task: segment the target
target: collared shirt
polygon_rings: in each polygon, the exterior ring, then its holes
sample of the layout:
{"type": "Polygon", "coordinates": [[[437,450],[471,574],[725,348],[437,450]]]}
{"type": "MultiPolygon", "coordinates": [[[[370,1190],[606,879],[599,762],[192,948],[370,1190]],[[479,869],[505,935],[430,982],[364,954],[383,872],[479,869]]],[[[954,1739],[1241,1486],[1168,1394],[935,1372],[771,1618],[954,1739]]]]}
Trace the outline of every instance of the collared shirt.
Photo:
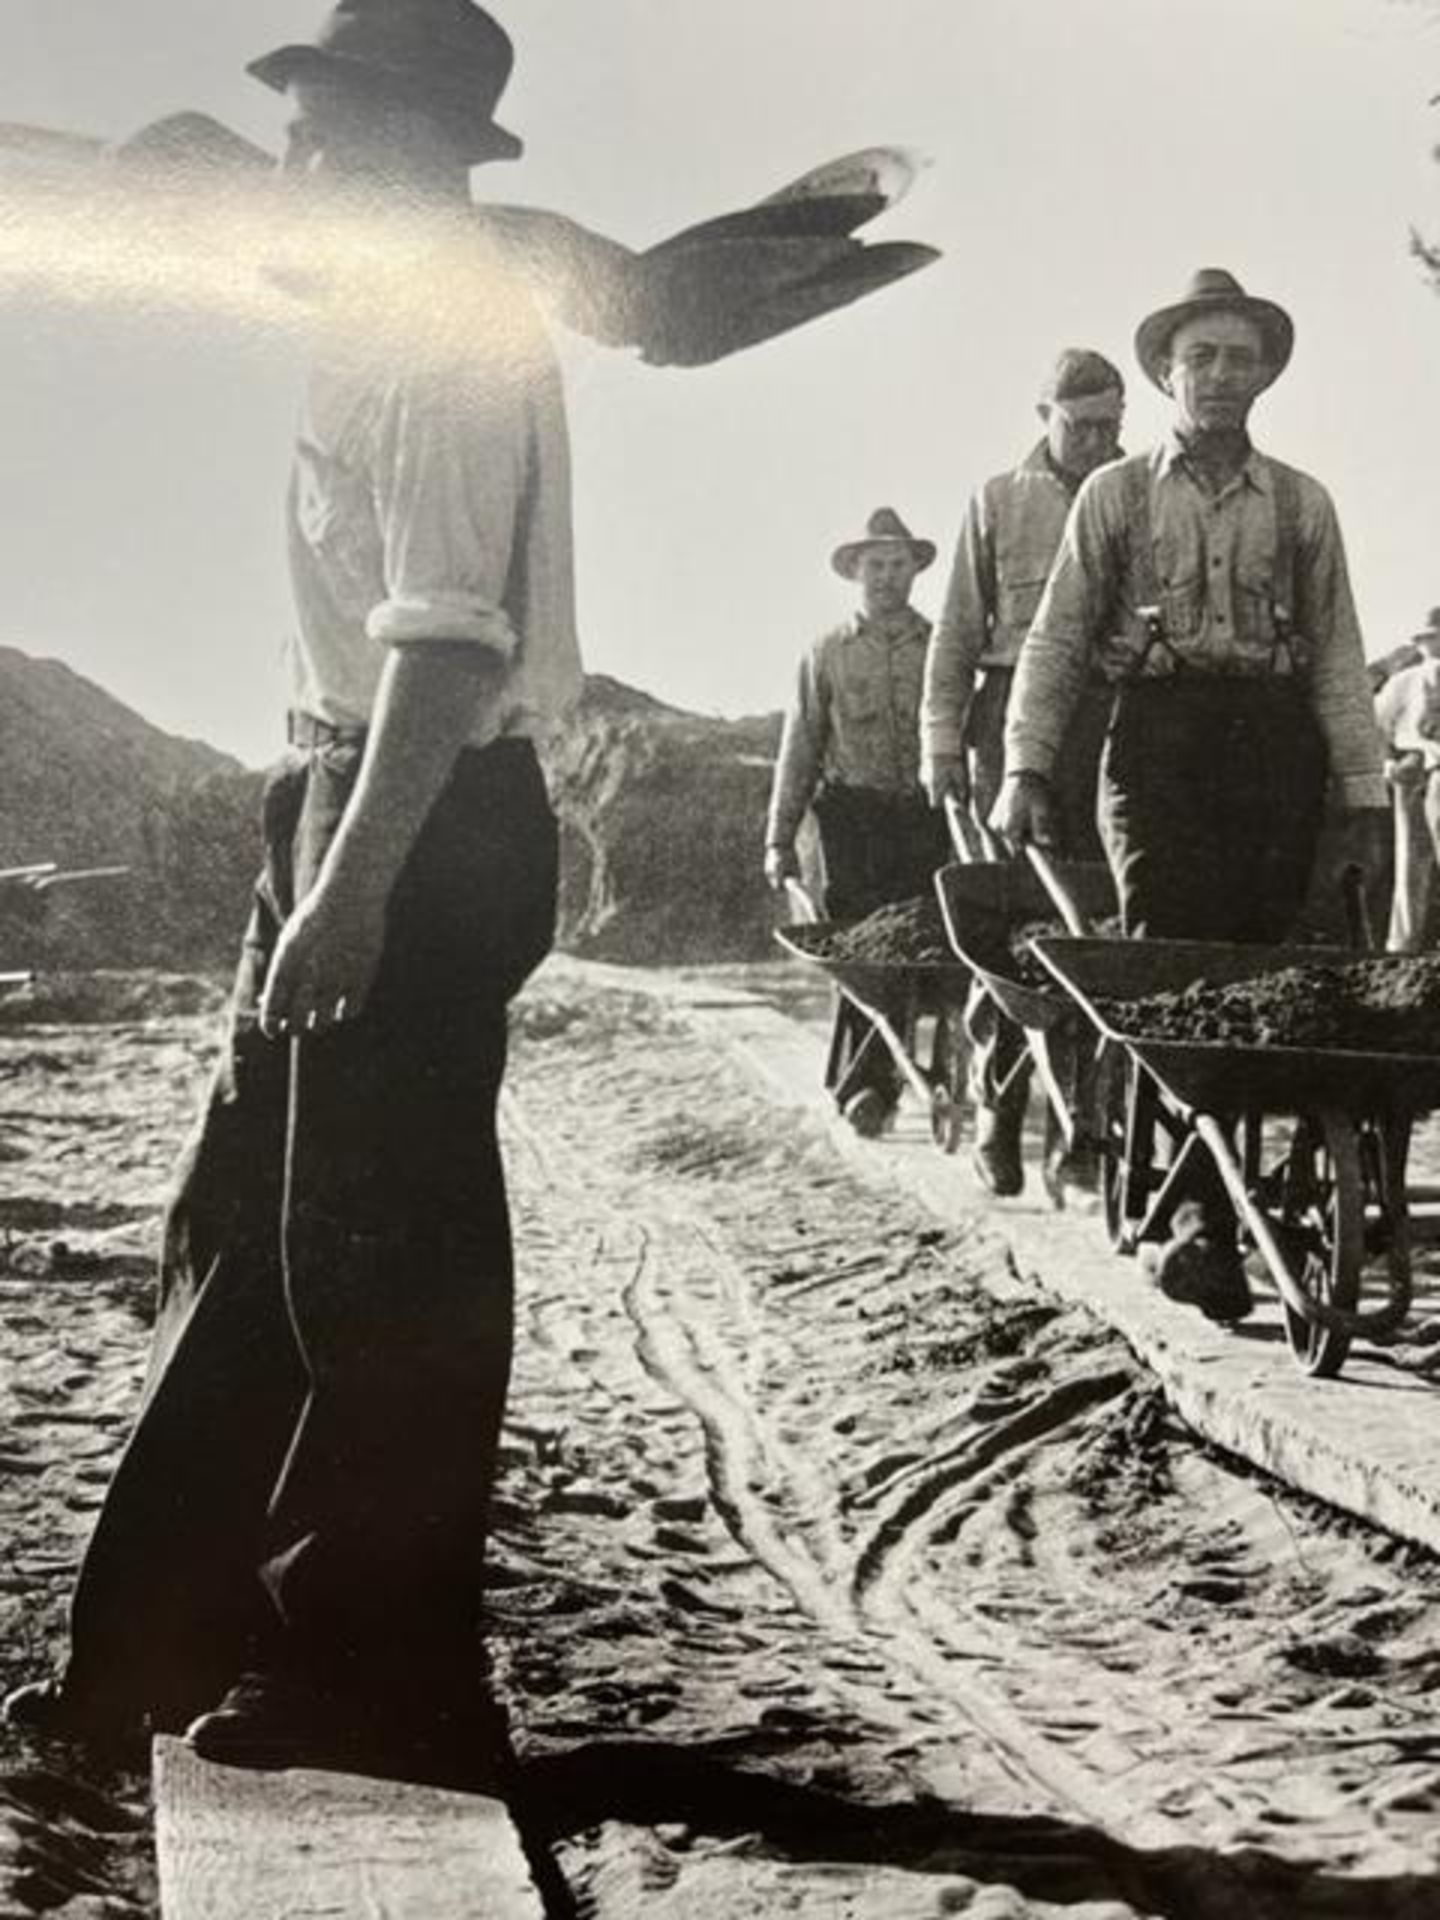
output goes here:
{"type": "Polygon", "coordinates": [[[925,654],[931,623],[912,608],[896,622],[875,622],[862,615],[818,641],[801,662],[794,699],[786,717],[772,788],[767,833],[768,845],[790,846],[820,781],[908,794],[919,791],[918,711],[925,654]]]}
{"type": "Polygon", "coordinates": [[[1326,491],[1311,477],[1290,469],[1296,504],[1294,584],[1278,580],[1277,463],[1252,449],[1240,474],[1220,494],[1209,494],[1192,472],[1180,442],[1173,437],[1143,459],[1148,473],[1153,565],[1137,564],[1127,498],[1129,460],[1103,468],[1086,480],[1076,498],[1045,594],[1020,654],[1006,729],[1006,771],[1050,774],[1071,713],[1087,678],[1097,670],[1108,679],[1190,672],[1229,676],[1302,671],[1344,805],[1385,805],[1381,760],[1358,625],[1335,511],[1326,491]],[[1144,613],[1157,591],[1164,643],[1152,646],[1144,613]]]}
{"type": "Polygon", "coordinates": [[[1402,669],[1392,674],[1375,696],[1375,712],[1385,746],[1392,755],[1417,754],[1429,771],[1440,767],[1440,661],[1431,659],[1402,669]]]}
{"type": "Polygon", "coordinates": [[[926,763],[960,757],[977,668],[1013,666],[1036,610],[1065,527],[1075,488],[1056,467],[1043,440],[1014,469],[991,477],[970,499],[964,518],[943,608],[927,656],[921,714],[922,754],[926,763]]]}
{"type": "Polygon", "coordinates": [[[395,364],[394,352],[339,354],[313,369],[299,427],[288,502],[287,532],[297,625],[287,649],[293,707],[337,726],[366,725],[390,648],[444,640],[481,648],[506,667],[496,698],[483,707],[471,739],[478,746],[503,733],[540,733],[579,696],[581,671],[575,624],[568,437],[559,368],[528,295],[512,285],[496,295],[466,357],[395,364]]]}

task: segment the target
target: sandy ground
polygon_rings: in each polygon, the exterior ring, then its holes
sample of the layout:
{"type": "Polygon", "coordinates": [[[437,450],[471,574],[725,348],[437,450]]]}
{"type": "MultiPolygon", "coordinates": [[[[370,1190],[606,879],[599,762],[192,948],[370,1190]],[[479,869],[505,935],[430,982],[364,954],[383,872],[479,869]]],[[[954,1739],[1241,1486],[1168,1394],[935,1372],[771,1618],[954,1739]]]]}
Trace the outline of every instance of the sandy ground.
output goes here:
{"type": "MultiPolygon", "coordinates": [[[[748,1081],[643,998],[557,965],[520,1008],[506,1127],[522,1259],[522,1322],[494,1554],[494,1644],[524,1766],[520,1814],[555,1914],[624,1915],[1053,1916],[1428,1916],[1440,1915],[1440,1568],[1208,1455],[1172,1420],[1123,1343],[1082,1313],[1016,1281],[985,1218],[955,1233],[837,1163],[822,1132],[773,1111],[748,1081]]],[[[214,1036],[213,998],[180,981],[40,1002],[0,1025],[0,1620],[0,1680],[31,1671],[61,1632],[67,1579],[133,1402],[143,1355],[149,1244],[160,1183],[188,1120],[214,1036]]],[[[77,1920],[154,1912],[143,1776],[0,1738],[0,1915],[52,1912],[77,1920]]]]}

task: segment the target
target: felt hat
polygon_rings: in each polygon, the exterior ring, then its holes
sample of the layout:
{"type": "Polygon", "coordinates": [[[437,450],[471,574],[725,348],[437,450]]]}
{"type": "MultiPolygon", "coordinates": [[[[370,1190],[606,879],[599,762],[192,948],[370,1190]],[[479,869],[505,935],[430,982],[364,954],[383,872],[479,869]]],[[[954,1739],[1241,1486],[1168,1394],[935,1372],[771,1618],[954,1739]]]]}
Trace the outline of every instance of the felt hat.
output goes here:
{"type": "Polygon", "coordinates": [[[856,577],[859,559],[866,550],[876,547],[904,547],[912,551],[919,569],[927,568],[935,558],[936,548],[932,542],[914,537],[893,508],[880,506],[869,516],[864,537],[844,543],[836,548],[832,556],[832,567],[844,578],[852,580],[856,577]]]}
{"type": "Polygon", "coordinates": [[[1440,651],[1440,606],[1431,609],[1426,617],[1425,625],[1413,635],[1411,644],[1440,651]]]}
{"type": "Polygon", "coordinates": [[[1204,268],[1195,273],[1181,299],[1150,314],[1140,325],[1135,338],[1135,353],[1150,381],[1163,389],[1171,340],[1179,327],[1192,319],[1216,312],[1240,313],[1252,320],[1260,330],[1270,371],[1267,385],[1277,377],[1287,363],[1293,350],[1294,326],[1289,314],[1274,302],[1246,293],[1237,279],[1224,268],[1204,268]]]}
{"type": "Polygon", "coordinates": [[[515,158],[523,149],[522,141],[494,121],[493,113],[513,69],[513,48],[509,36],[497,21],[471,0],[337,0],[309,42],[287,44],[248,64],[247,72],[278,91],[305,72],[347,74],[436,110],[476,139],[478,158],[515,158]]]}

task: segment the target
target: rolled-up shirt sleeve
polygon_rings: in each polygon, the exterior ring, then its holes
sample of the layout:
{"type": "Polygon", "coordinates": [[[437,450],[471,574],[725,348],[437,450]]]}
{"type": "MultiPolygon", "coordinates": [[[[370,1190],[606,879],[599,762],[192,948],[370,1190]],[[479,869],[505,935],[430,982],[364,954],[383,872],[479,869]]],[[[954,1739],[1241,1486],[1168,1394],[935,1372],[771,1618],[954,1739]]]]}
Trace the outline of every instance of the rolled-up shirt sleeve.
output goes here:
{"type": "Polygon", "coordinates": [[[927,648],[921,710],[921,765],[931,768],[937,760],[958,759],[963,749],[966,719],[973,694],[977,666],[988,639],[990,610],[994,603],[993,541],[988,521],[984,489],[971,497],[964,517],[941,616],[927,648]]]}
{"type": "Polygon", "coordinates": [[[517,520],[525,499],[533,426],[523,366],[482,354],[466,367],[421,371],[396,383],[387,395],[376,464],[375,503],[383,553],[385,598],[370,611],[365,628],[371,640],[398,646],[437,641],[474,644],[508,661],[520,643],[506,606],[517,520]]]}
{"type": "Polygon", "coordinates": [[[1005,770],[1008,777],[1025,771],[1050,778],[1071,717],[1087,679],[1091,653],[1112,613],[1118,577],[1118,556],[1124,531],[1108,508],[1103,473],[1091,476],[1076,496],[1046,588],[1018,658],[1005,729],[1005,770]]]}
{"type": "Polygon", "coordinates": [[[1314,482],[1309,482],[1301,514],[1299,563],[1296,569],[1296,629],[1313,647],[1311,686],[1315,715],[1328,749],[1330,773],[1341,804],[1348,807],[1385,807],[1389,802],[1383,775],[1383,754],[1338,520],[1329,495],[1314,482]]]}

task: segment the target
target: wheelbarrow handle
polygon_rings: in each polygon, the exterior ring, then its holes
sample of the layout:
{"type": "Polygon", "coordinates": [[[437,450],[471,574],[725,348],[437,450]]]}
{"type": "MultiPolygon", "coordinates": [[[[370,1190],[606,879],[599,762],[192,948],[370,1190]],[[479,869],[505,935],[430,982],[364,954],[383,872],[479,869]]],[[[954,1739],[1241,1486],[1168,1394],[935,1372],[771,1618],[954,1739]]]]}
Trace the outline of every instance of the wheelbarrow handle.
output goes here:
{"type": "Polygon", "coordinates": [[[1088,921],[1048,853],[1031,841],[1025,846],[1030,863],[1071,934],[1080,937],[1087,937],[1091,931],[1088,921]]]}
{"type": "Polygon", "coordinates": [[[820,922],[821,916],[817,903],[803,883],[792,875],[785,878],[784,891],[795,924],[812,925],[820,922]]]}
{"type": "Polygon", "coordinates": [[[46,893],[58,887],[89,883],[95,880],[128,876],[131,870],[125,864],[82,869],[60,870],[40,877],[32,884],[35,892],[46,893]]]}
{"type": "Polygon", "coordinates": [[[965,807],[953,793],[946,793],[943,802],[943,808],[952,843],[962,864],[972,864],[1002,861],[1010,857],[1005,844],[969,808],[965,807]]]}

